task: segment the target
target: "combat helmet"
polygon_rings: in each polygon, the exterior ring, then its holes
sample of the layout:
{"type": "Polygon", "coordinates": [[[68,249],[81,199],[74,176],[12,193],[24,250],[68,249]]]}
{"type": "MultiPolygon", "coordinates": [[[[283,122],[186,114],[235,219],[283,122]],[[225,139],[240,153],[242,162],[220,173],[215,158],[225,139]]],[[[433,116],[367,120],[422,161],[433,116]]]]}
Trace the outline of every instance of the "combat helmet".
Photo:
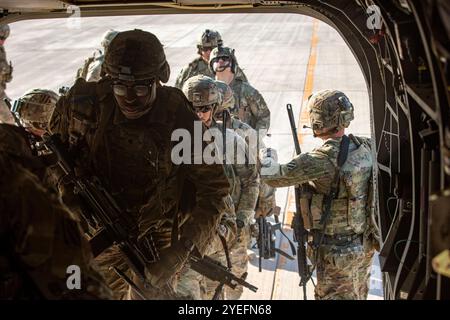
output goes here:
{"type": "Polygon", "coordinates": [[[206,29],[202,34],[198,41],[197,46],[199,50],[199,55],[202,48],[210,48],[212,49],[222,45],[223,43],[221,36],[219,32],[214,30],[206,29]]]}
{"type": "Polygon", "coordinates": [[[218,88],[215,81],[211,78],[207,76],[203,75],[198,75],[188,79],[183,86],[182,90],[185,95],[195,108],[199,107],[208,106],[212,106],[213,114],[218,105],[221,101],[221,96],[218,88]]]}
{"type": "MultiPolygon", "coordinates": [[[[336,90],[322,90],[312,95],[308,100],[308,106],[311,126],[314,131],[318,130],[325,131],[322,135],[326,135],[335,133],[343,128],[347,128],[352,120],[354,119],[354,108],[348,97],[343,92],[336,90]]],[[[315,132],[313,136],[319,136],[315,132]]]]}
{"type": "Polygon", "coordinates": [[[233,91],[229,85],[224,82],[219,80],[215,80],[218,89],[221,95],[221,101],[218,109],[222,109],[216,111],[218,112],[225,109],[225,110],[229,110],[233,109],[235,102],[233,91]]]}
{"type": "Polygon", "coordinates": [[[0,27],[0,40],[5,40],[9,37],[10,33],[10,28],[8,24],[1,24],[0,27]]]}
{"type": "Polygon", "coordinates": [[[210,57],[209,64],[211,70],[215,75],[216,71],[214,69],[214,63],[218,61],[218,59],[222,57],[226,57],[230,59],[230,63],[231,63],[230,67],[232,72],[236,75],[236,70],[238,65],[237,60],[234,54],[235,50],[228,47],[222,47],[220,46],[212,50],[210,57]]]}
{"type": "Polygon", "coordinates": [[[16,111],[18,114],[25,127],[31,127],[43,130],[47,130],[47,126],[57,102],[59,98],[59,95],[53,91],[42,89],[33,89],[20,98],[16,111]]]}
{"type": "Polygon", "coordinates": [[[170,76],[170,69],[164,51],[163,46],[155,35],[149,32],[137,29],[129,31],[120,32],[115,36],[111,42],[105,55],[104,68],[105,73],[112,78],[121,80],[130,81],[153,79],[159,80],[164,83],[168,81],[170,76]]]}
{"type": "Polygon", "coordinates": [[[108,29],[104,34],[102,38],[101,44],[105,51],[107,51],[106,50],[111,42],[114,38],[114,37],[120,32],[112,29],[108,29]]]}

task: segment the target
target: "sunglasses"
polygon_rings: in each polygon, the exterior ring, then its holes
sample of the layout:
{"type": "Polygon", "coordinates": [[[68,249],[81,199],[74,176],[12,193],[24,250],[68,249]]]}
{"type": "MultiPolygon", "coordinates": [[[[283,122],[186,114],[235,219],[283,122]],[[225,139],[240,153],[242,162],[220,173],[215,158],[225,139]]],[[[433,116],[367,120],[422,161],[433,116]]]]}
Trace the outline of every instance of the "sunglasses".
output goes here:
{"type": "Polygon", "coordinates": [[[128,88],[133,88],[134,92],[137,97],[142,97],[148,95],[150,92],[150,90],[154,84],[154,81],[151,82],[147,84],[139,84],[131,86],[128,86],[123,84],[117,83],[113,84],[112,87],[114,94],[118,96],[126,96],[127,94],[128,88]]]}
{"type": "Polygon", "coordinates": [[[215,104],[211,104],[213,105],[209,105],[198,107],[195,108],[196,113],[205,113],[210,111],[217,105],[215,104]]]}
{"type": "Polygon", "coordinates": [[[211,47],[202,47],[200,50],[204,52],[208,51],[212,51],[213,48],[211,47]]]}
{"type": "Polygon", "coordinates": [[[217,61],[221,60],[225,62],[229,61],[232,59],[228,56],[221,56],[216,58],[217,61]]]}

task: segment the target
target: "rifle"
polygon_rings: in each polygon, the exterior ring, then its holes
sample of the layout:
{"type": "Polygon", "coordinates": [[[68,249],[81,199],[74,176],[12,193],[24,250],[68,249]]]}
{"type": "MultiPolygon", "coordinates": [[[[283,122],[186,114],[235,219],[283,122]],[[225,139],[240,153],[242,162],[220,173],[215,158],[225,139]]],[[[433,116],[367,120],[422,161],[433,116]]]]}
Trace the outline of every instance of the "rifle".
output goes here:
{"type": "MultiPolygon", "coordinates": [[[[304,222],[301,212],[300,200],[301,192],[301,186],[295,186],[295,199],[296,211],[293,218],[291,226],[294,232],[294,239],[297,243],[297,252],[298,270],[300,278],[299,286],[303,286],[303,292],[304,300],[307,300],[306,289],[306,285],[311,277],[311,271],[307,263],[306,252],[306,246],[308,234],[308,231],[305,229],[304,222]]],[[[297,156],[301,154],[301,150],[298,138],[294,115],[293,114],[292,105],[287,103],[287,110],[294,142],[296,152],[297,156]]]]}
{"type": "MultiPolygon", "coordinates": [[[[117,245],[128,265],[145,285],[146,284],[145,269],[146,264],[159,260],[158,251],[150,233],[138,239],[134,236],[137,232],[137,224],[132,221],[127,214],[123,212],[113,198],[101,184],[97,177],[77,177],[74,173],[74,164],[59,135],[46,135],[44,137],[44,145],[58,157],[58,164],[63,171],[68,181],[74,184],[74,193],[79,195],[88,207],[91,217],[82,216],[91,226],[95,224],[99,226],[89,241],[91,245],[94,258],[112,245],[117,245]]],[[[240,284],[255,292],[257,288],[246,282],[245,277],[239,278],[233,274],[223,265],[207,256],[201,259],[191,254],[190,259],[192,269],[214,281],[220,282],[233,288],[240,284]]],[[[128,278],[123,270],[113,267],[114,271],[141,296],[145,299],[145,294],[128,278]]]]}
{"type": "Polygon", "coordinates": [[[227,110],[224,109],[223,112],[223,120],[222,118],[223,124],[222,129],[223,147],[223,164],[226,165],[227,163],[227,152],[226,147],[227,142],[226,138],[227,122],[228,114],[227,110]]]}
{"type": "Polygon", "coordinates": [[[193,270],[201,274],[214,281],[220,282],[216,290],[213,300],[217,300],[224,285],[226,285],[234,290],[238,284],[249,289],[254,292],[257,292],[258,288],[245,281],[248,273],[244,273],[241,277],[238,277],[229,271],[229,269],[218,261],[215,260],[207,256],[200,258],[194,255],[190,255],[190,265],[193,270]]]}
{"type": "MultiPolygon", "coordinates": [[[[101,252],[116,244],[129,266],[144,284],[146,283],[145,270],[145,264],[159,260],[158,252],[150,233],[146,236],[138,240],[134,235],[137,234],[137,224],[132,221],[126,213],[122,211],[111,195],[107,191],[96,177],[79,177],[75,175],[73,161],[60,138],[58,134],[52,135],[44,134],[44,145],[58,157],[58,165],[63,171],[68,181],[74,184],[74,193],[80,196],[89,209],[89,213],[92,218],[83,217],[92,227],[92,219],[98,227],[89,241],[91,245],[94,257],[98,256],[101,252]]],[[[131,279],[121,278],[137,290],[137,286],[131,283],[131,279]]],[[[125,273],[121,270],[115,270],[120,275],[125,273]]],[[[144,296],[143,292],[138,291],[139,295],[144,296]]]]}
{"type": "MultiPolygon", "coordinates": [[[[275,246],[276,235],[275,233],[278,229],[282,235],[287,239],[290,245],[292,253],[295,257],[295,248],[293,244],[286,235],[283,231],[281,224],[278,219],[278,215],[274,214],[276,224],[272,224],[271,222],[267,221],[266,217],[261,216],[257,218],[258,229],[259,233],[258,238],[256,243],[259,250],[259,272],[263,271],[262,270],[262,259],[269,259],[274,258],[276,253],[278,253],[283,256],[291,260],[295,260],[292,256],[280,249],[275,246]]],[[[276,207],[276,210],[280,211],[280,207],[276,207]]]]}

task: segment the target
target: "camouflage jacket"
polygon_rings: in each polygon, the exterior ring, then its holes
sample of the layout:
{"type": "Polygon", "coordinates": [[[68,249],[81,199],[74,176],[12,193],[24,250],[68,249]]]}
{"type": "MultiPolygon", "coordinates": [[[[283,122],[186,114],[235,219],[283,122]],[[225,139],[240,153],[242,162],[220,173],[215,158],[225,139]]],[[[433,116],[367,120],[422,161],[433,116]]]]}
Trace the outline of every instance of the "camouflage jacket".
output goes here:
{"type": "Polygon", "coordinates": [[[109,299],[111,294],[102,283],[102,279],[98,275],[91,267],[92,258],[89,247],[74,216],[50,193],[44,187],[30,169],[35,169],[39,163],[39,159],[33,156],[25,137],[18,127],[6,125],[0,125],[0,173],[2,177],[0,183],[0,299],[34,299],[38,298],[53,299],[109,299]],[[81,285],[81,290],[69,290],[66,283],[68,275],[67,268],[72,265],[80,267],[81,285]]]}
{"type": "Polygon", "coordinates": [[[98,49],[93,52],[93,54],[84,61],[84,65],[77,71],[76,79],[81,77],[87,81],[97,81],[101,79],[102,66],[104,59],[104,55],[102,51],[98,49]]]}
{"type": "MultiPolygon", "coordinates": [[[[235,208],[236,213],[236,217],[246,224],[253,218],[256,204],[259,192],[260,181],[256,163],[255,162],[247,164],[239,162],[238,153],[246,154],[248,151],[248,147],[242,138],[232,130],[227,130],[227,134],[232,137],[227,137],[227,151],[230,151],[234,147],[235,152],[232,164],[228,164],[224,165],[225,172],[229,180],[231,187],[231,194],[235,208]]],[[[220,130],[222,130],[222,122],[216,122],[214,126],[220,130]]]]}
{"type": "Polygon", "coordinates": [[[250,125],[253,129],[258,130],[263,129],[268,130],[270,126],[270,111],[264,99],[260,93],[247,82],[243,81],[236,77],[230,84],[230,86],[233,90],[235,99],[235,106],[231,111],[231,113],[242,121],[250,125]]]}
{"type": "MultiPolygon", "coordinates": [[[[243,122],[234,116],[231,116],[230,123],[230,127],[247,142],[248,147],[251,157],[259,158],[260,151],[267,149],[262,139],[257,140],[257,135],[256,131],[247,124],[243,122]]],[[[266,184],[264,181],[260,181],[258,194],[256,206],[256,212],[260,214],[269,215],[276,206],[275,192],[275,188],[266,184]]],[[[257,168],[259,176],[260,170],[259,159],[258,162],[257,168]]]]}
{"type": "MultiPolygon", "coordinates": [[[[201,74],[210,77],[214,79],[215,76],[209,67],[208,63],[204,61],[201,57],[197,57],[180,71],[180,72],[176,79],[175,87],[181,89],[186,81],[190,78],[197,75],[201,74]]],[[[248,82],[247,78],[242,69],[238,65],[237,71],[236,78],[242,79],[242,81],[248,82]]]]}
{"type": "Polygon", "coordinates": [[[170,246],[171,232],[179,233],[173,224],[180,211],[184,213],[183,222],[179,223],[179,227],[185,222],[181,236],[191,240],[200,252],[203,253],[214,233],[222,215],[229,205],[226,200],[229,192],[229,185],[221,165],[194,164],[195,153],[190,154],[191,163],[173,164],[171,152],[176,142],[170,140],[175,129],[185,130],[194,138],[194,122],[199,120],[181,91],[173,87],[158,86],[156,99],[150,111],[137,120],[129,120],[122,114],[117,105],[111,89],[111,79],[104,78],[97,82],[86,82],[79,78],[69,92],[59,100],[50,122],[49,127],[52,133],[59,133],[63,141],[68,142],[72,148],[77,148],[77,168],[89,175],[95,174],[113,196],[121,208],[135,220],[139,226],[139,236],[151,232],[160,249],[170,246]]]}
{"type": "MultiPolygon", "coordinates": [[[[324,195],[329,195],[334,181],[337,168],[337,158],[340,147],[341,138],[330,138],[320,147],[315,149],[311,152],[301,154],[286,164],[282,165],[277,164],[270,167],[262,169],[262,180],[273,187],[284,187],[307,183],[311,188],[301,196],[308,198],[310,208],[302,208],[302,215],[304,215],[305,225],[309,225],[309,228],[322,229],[320,222],[323,211],[324,195]]],[[[347,160],[341,168],[338,185],[338,193],[331,205],[331,215],[328,221],[325,233],[330,235],[339,234],[359,233],[363,232],[367,222],[368,193],[372,172],[372,155],[370,151],[370,142],[369,138],[356,137],[360,144],[359,145],[351,138],[347,160]]]]}
{"type": "Polygon", "coordinates": [[[1,89],[0,90],[4,90],[6,87],[6,83],[10,82],[12,79],[12,73],[13,69],[7,59],[5,50],[3,45],[0,45],[0,85],[1,89]]]}

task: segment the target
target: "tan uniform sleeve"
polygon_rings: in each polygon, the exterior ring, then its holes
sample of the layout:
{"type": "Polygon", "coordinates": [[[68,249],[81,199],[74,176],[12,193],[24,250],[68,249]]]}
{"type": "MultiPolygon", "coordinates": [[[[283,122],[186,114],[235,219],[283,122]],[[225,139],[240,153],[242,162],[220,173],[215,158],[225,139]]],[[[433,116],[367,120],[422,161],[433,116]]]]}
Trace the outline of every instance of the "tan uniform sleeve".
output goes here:
{"type": "Polygon", "coordinates": [[[252,114],[255,120],[255,124],[254,128],[257,130],[262,129],[269,129],[270,125],[270,111],[263,97],[258,90],[254,89],[249,91],[249,96],[247,96],[247,100],[252,114]]]}
{"type": "Polygon", "coordinates": [[[313,181],[328,174],[332,165],[325,156],[317,153],[312,152],[310,153],[301,154],[286,164],[278,165],[278,168],[274,174],[268,175],[264,174],[264,169],[262,172],[262,178],[264,182],[273,187],[286,187],[304,183],[309,181],[313,181]]]}
{"type": "Polygon", "coordinates": [[[184,83],[187,79],[187,75],[189,74],[189,67],[187,66],[182,69],[178,75],[175,82],[175,87],[180,89],[181,90],[184,83]]]}
{"type": "MultiPolygon", "coordinates": [[[[258,198],[260,182],[259,175],[256,164],[248,163],[250,164],[237,164],[233,166],[239,179],[240,187],[240,197],[238,203],[235,204],[236,208],[236,217],[247,224],[253,217],[256,204],[258,198]]],[[[246,143],[241,137],[236,135],[238,148],[236,149],[247,154],[248,150],[246,143]]]]}

